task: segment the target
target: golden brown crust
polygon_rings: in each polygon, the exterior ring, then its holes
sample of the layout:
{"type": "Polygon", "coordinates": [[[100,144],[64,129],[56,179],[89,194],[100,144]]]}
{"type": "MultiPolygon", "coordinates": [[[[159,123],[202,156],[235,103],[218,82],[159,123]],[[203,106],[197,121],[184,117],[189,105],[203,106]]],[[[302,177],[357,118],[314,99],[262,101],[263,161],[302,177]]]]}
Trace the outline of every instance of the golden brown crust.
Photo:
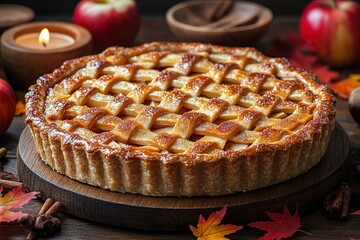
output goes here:
{"type": "Polygon", "coordinates": [[[132,48],[111,47],[101,54],[68,61],[52,73],[42,76],[26,95],[26,122],[30,128],[42,159],[54,169],[74,179],[114,191],[129,192],[160,196],[185,196],[218,195],[260,188],[292,178],[306,171],[319,162],[324,153],[335,122],[335,99],[326,87],[317,83],[314,75],[304,70],[292,67],[286,59],[268,58],[252,48],[233,48],[194,43],[173,43],[155,42],[132,48]],[[153,80],[134,84],[134,91],[123,93],[124,88],[116,88],[119,78],[128,78],[125,83],[130,82],[145,69],[164,69],[153,80]],[[145,99],[154,89],[166,91],[176,79],[183,76],[188,77],[179,90],[175,88],[168,91],[155,106],[142,106],[145,99]],[[216,94],[200,106],[200,110],[183,112],[183,105],[190,106],[202,92],[209,95],[222,89],[220,97],[216,94]],[[105,109],[91,107],[97,100],[92,96],[113,91],[105,109]],[[169,114],[181,112],[171,132],[156,130],[168,121],[169,114]],[[155,130],[146,131],[153,136],[147,140],[136,138],[137,133],[144,130],[144,126],[156,126],[155,130]],[[163,60],[171,53],[178,53],[176,65],[170,69],[163,60]],[[120,76],[100,73],[115,65],[120,76]],[[212,67],[204,73],[193,74],[194,68],[205,68],[207,63],[212,67]],[[124,112],[132,118],[117,120],[116,116],[124,112]],[[226,56],[232,58],[223,62],[212,59],[226,56]],[[140,102],[141,108],[135,107],[134,102],[140,102]],[[88,69],[86,74],[80,73],[83,68],[88,69]],[[143,62],[133,63],[137,57],[143,62]],[[197,136],[206,136],[199,141],[197,136]],[[221,84],[226,77],[227,84],[221,84]],[[237,82],[239,78],[243,79],[241,83],[237,82]],[[90,107],[75,108],[86,105],[90,107]],[[188,147],[184,151],[181,146],[188,147]]]}

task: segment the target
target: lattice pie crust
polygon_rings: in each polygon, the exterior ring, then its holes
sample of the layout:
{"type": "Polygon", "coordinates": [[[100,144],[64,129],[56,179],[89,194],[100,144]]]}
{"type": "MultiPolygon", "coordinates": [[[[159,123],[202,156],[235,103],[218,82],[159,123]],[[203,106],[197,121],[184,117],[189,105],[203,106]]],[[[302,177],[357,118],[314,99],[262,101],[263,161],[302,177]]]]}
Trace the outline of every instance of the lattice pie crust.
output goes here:
{"type": "Polygon", "coordinates": [[[42,76],[26,95],[26,121],[31,131],[41,158],[56,171],[76,180],[115,191],[137,193],[156,196],[191,196],[220,195],[256,189],[285,181],[305,172],[318,163],[324,154],[335,122],[335,98],[329,93],[328,88],[316,82],[314,75],[301,69],[292,67],[287,60],[266,57],[253,48],[232,48],[192,43],[163,43],[156,42],[132,48],[111,47],[98,55],[84,57],[66,62],[52,73],[42,76]]]}

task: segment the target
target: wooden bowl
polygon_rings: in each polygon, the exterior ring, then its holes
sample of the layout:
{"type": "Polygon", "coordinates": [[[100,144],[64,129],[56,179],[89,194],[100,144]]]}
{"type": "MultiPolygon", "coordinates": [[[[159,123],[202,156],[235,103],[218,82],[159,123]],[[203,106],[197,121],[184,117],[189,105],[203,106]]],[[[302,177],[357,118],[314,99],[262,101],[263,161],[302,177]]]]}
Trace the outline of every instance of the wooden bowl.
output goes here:
{"type": "Polygon", "coordinates": [[[13,4],[0,4],[0,34],[1,34],[6,30],[11,27],[28,22],[32,21],[34,19],[35,15],[34,11],[31,9],[25,6],[13,4]]]}
{"type": "Polygon", "coordinates": [[[219,0],[195,0],[193,1],[186,1],[173,6],[168,11],[166,15],[166,19],[171,31],[183,41],[192,42],[199,42],[235,46],[240,46],[251,45],[261,37],[267,30],[273,18],[272,12],[267,8],[261,5],[255,3],[243,1],[235,1],[229,13],[237,12],[240,13],[255,9],[257,12],[257,16],[250,22],[246,24],[226,29],[222,28],[213,29],[209,29],[202,27],[206,23],[204,17],[207,11],[211,11],[219,2],[219,0]]]}
{"type": "Polygon", "coordinates": [[[38,78],[44,74],[50,73],[55,69],[61,66],[64,61],[93,53],[92,52],[92,37],[89,31],[82,27],[74,24],[63,22],[33,22],[20,25],[9,29],[2,34],[1,39],[1,58],[5,74],[11,85],[17,89],[26,90],[35,83],[38,78]],[[21,35],[29,33],[39,33],[44,27],[48,28],[50,32],[65,34],[72,37],[75,41],[72,45],[53,49],[40,49],[42,50],[27,48],[19,45],[15,40],[21,35]]]}

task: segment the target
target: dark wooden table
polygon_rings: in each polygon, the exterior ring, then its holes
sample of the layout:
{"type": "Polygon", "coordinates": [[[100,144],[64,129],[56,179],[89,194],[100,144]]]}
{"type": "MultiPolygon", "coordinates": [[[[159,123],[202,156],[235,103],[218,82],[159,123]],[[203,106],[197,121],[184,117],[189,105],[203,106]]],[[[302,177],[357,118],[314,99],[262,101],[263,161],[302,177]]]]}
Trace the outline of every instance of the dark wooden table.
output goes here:
{"type": "MultiPolygon", "coordinates": [[[[139,240],[156,239],[161,240],[178,239],[195,239],[190,230],[184,233],[155,232],[126,229],[88,221],[84,220],[65,214],[60,214],[63,221],[63,227],[60,233],[56,234],[52,239],[120,239],[139,240]]],[[[302,229],[314,235],[310,237],[302,233],[296,233],[295,239],[347,239],[351,236],[360,239],[360,216],[353,216],[346,222],[331,220],[327,220],[319,205],[319,208],[311,213],[301,217],[302,229]]],[[[159,41],[175,41],[179,40],[168,30],[165,20],[161,17],[149,16],[142,17],[142,25],[136,43],[139,44],[144,42],[159,41]]],[[[6,134],[0,137],[0,147],[6,147],[9,152],[4,162],[6,170],[17,174],[16,161],[16,154],[18,141],[21,133],[25,126],[24,121],[24,116],[15,117],[11,125],[6,134]]],[[[360,150],[360,128],[350,115],[348,109],[346,101],[339,99],[337,107],[337,121],[346,131],[349,137],[353,150],[360,150]]],[[[266,35],[254,46],[265,52],[269,47],[270,41],[276,37],[283,36],[290,30],[297,31],[298,21],[296,18],[275,18],[274,22],[266,35]]],[[[25,239],[28,233],[27,229],[21,227],[16,223],[0,223],[0,239],[25,239]]],[[[253,229],[247,228],[236,233],[228,236],[232,239],[257,239],[264,233],[253,229]]],[[[23,211],[28,213],[35,214],[38,212],[42,203],[40,200],[32,200],[29,204],[24,207],[23,211]]],[[[360,184],[360,178],[351,172],[349,178],[351,185],[360,184]]],[[[69,20],[69,18],[64,18],[44,17],[44,19],[57,20],[69,20]]],[[[19,98],[23,97],[23,92],[17,92],[19,98]]]]}

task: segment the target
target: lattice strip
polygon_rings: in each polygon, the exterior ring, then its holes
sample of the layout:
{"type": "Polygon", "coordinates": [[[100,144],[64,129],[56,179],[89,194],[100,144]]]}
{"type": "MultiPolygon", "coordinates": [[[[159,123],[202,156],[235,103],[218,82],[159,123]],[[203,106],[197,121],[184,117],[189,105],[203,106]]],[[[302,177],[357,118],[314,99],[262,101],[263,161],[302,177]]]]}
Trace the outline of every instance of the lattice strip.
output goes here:
{"type": "Polygon", "coordinates": [[[255,93],[259,92],[260,89],[263,84],[264,81],[266,81],[267,77],[265,74],[261,73],[252,73],[248,75],[241,84],[242,86],[246,86],[250,91],[255,93]]]}
{"type": "Polygon", "coordinates": [[[196,62],[200,60],[202,57],[202,56],[191,54],[186,54],[182,56],[180,61],[175,64],[173,68],[175,71],[180,73],[183,75],[189,75],[189,74],[191,71],[196,62]]]}
{"type": "Polygon", "coordinates": [[[86,71],[79,74],[84,75],[90,78],[98,78],[103,68],[110,65],[110,63],[104,60],[93,60],[88,62],[85,69],[86,71]]]}
{"type": "Polygon", "coordinates": [[[245,91],[246,88],[235,85],[231,85],[223,88],[222,95],[218,97],[220,98],[218,99],[222,99],[226,101],[231,105],[233,105],[239,102],[241,96],[245,91]]]}
{"type": "Polygon", "coordinates": [[[213,81],[212,79],[206,76],[202,75],[197,75],[197,76],[189,78],[189,79],[186,84],[184,84],[181,90],[181,91],[185,92],[193,97],[200,96],[201,93],[206,86],[213,81]]]}
{"type": "Polygon", "coordinates": [[[269,116],[276,104],[281,101],[281,98],[278,96],[274,95],[270,93],[266,93],[261,97],[259,98],[255,105],[254,104],[251,108],[256,111],[261,112],[266,116],[269,116]]]}
{"type": "Polygon", "coordinates": [[[77,115],[73,120],[74,121],[78,122],[81,126],[87,129],[92,129],[95,123],[102,117],[106,115],[106,111],[96,108],[89,108],[87,111],[82,114],[77,115]]]}
{"type": "Polygon", "coordinates": [[[74,92],[68,100],[73,102],[77,105],[84,105],[92,95],[96,94],[98,90],[96,88],[86,87],[80,87],[74,92]]]}
{"type": "Polygon", "coordinates": [[[280,129],[275,129],[267,128],[261,132],[260,137],[256,139],[253,143],[253,145],[256,145],[264,143],[272,143],[278,141],[284,136],[288,134],[290,132],[280,129]]]}
{"type": "Polygon", "coordinates": [[[139,68],[139,66],[134,64],[129,64],[125,65],[117,66],[116,72],[114,73],[114,77],[115,77],[123,81],[131,81],[136,72],[139,68]]]}
{"type": "Polygon", "coordinates": [[[143,110],[143,111],[138,114],[135,120],[137,122],[143,126],[143,128],[150,129],[156,119],[160,116],[165,114],[167,112],[163,109],[158,107],[148,106],[143,110]]]}
{"type": "Polygon", "coordinates": [[[91,77],[87,76],[79,75],[80,76],[75,76],[67,78],[62,81],[57,85],[54,87],[54,91],[51,92],[59,94],[57,95],[53,95],[53,97],[60,98],[62,98],[58,95],[62,94],[65,96],[70,94],[80,87],[82,83],[91,77]]]}
{"type": "Polygon", "coordinates": [[[191,145],[188,149],[186,149],[184,153],[187,154],[192,154],[209,153],[213,154],[211,153],[217,152],[216,149],[219,149],[219,144],[215,139],[211,139],[214,141],[208,141],[200,140],[191,145]]]}
{"type": "Polygon", "coordinates": [[[215,63],[213,68],[211,68],[209,72],[206,74],[210,77],[217,83],[221,83],[226,75],[233,69],[237,68],[237,65],[233,63],[215,63]]]}
{"type": "Polygon", "coordinates": [[[290,131],[303,124],[306,123],[311,120],[312,116],[313,115],[307,114],[293,114],[281,120],[276,126],[277,128],[284,129],[290,131]]]}
{"type": "Polygon", "coordinates": [[[87,105],[93,107],[97,107],[101,108],[105,110],[110,114],[113,115],[117,115],[132,101],[130,98],[122,96],[115,97],[98,93],[96,93],[89,98],[87,102],[87,105]]]}
{"type": "Polygon", "coordinates": [[[145,53],[138,56],[134,56],[129,59],[129,62],[132,63],[136,63],[142,67],[145,68],[152,69],[156,67],[160,59],[167,55],[169,53],[167,52],[147,52],[149,53],[145,53]]]}
{"type": "Polygon", "coordinates": [[[152,92],[155,88],[155,87],[146,84],[140,83],[142,84],[137,84],[135,88],[126,96],[130,98],[136,103],[143,103],[146,99],[147,95],[152,92]]]}
{"type": "Polygon", "coordinates": [[[163,91],[167,90],[171,85],[174,79],[178,78],[181,75],[178,73],[173,71],[169,71],[163,70],[165,71],[161,71],[161,72],[157,77],[153,78],[154,80],[148,85],[154,86],[163,91]]]}
{"type": "Polygon", "coordinates": [[[158,106],[159,107],[163,108],[168,111],[171,112],[178,112],[182,107],[184,103],[185,97],[186,99],[186,95],[184,92],[177,90],[173,90],[162,100],[158,106]]]}
{"type": "Polygon", "coordinates": [[[220,137],[209,136],[205,136],[200,139],[199,138],[199,142],[207,142],[214,143],[210,146],[213,148],[214,146],[215,148],[223,150],[227,141],[227,139],[219,138],[220,137]]]}
{"type": "Polygon", "coordinates": [[[171,133],[175,135],[179,136],[184,139],[188,139],[190,137],[194,130],[197,124],[198,125],[204,119],[204,115],[200,113],[194,112],[185,112],[179,119],[176,123],[171,133]]]}
{"type": "Polygon", "coordinates": [[[299,88],[299,83],[295,81],[291,80],[286,80],[288,81],[279,81],[271,92],[271,93],[280,97],[285,100],[293,91],[294,89],[299,88]]]}
{"type": "MultiPolygon", "coordinates": [[[[96,80],[95,80],[91,86],[96,88],[99,89],[100,92],[105,94],[106,93],[111,89],[112,85],[116,83],[119,79],[112,75],[103,75],[96,80]]],[[[86,84],[83,84],[83,86],[86,86],[86,84]]]]}
{"type": "Polygon", "coordinates": [[[59,100],[55,100],[53,103],[53,107],[51,108],[47,108],[45,112],[46,115],[49,116],[56,116],[56,119],[62,119],[64,115],[66,110],[71,107],[74,106],[74,103],[70,101],[63,99],[59,100]]]}
{"type": "Polygon", "coordinates": [[[128,142],[133,132],[138,129],[141,125],[135,121],[131,120],[127,120],[122,122],[118,125],[112,130],[111,131],[115,136],[117,141],[118,141],[126,143],[128,142]]]}
{"type": "Polygon", "coordinates": [[[220,99],[214,98],[215,99],[211,99],[201,106],[196,112],[198,112],[204,114],[209,122],[214,122],[227,106],[229,105],[228,102],[220,99]]]}

